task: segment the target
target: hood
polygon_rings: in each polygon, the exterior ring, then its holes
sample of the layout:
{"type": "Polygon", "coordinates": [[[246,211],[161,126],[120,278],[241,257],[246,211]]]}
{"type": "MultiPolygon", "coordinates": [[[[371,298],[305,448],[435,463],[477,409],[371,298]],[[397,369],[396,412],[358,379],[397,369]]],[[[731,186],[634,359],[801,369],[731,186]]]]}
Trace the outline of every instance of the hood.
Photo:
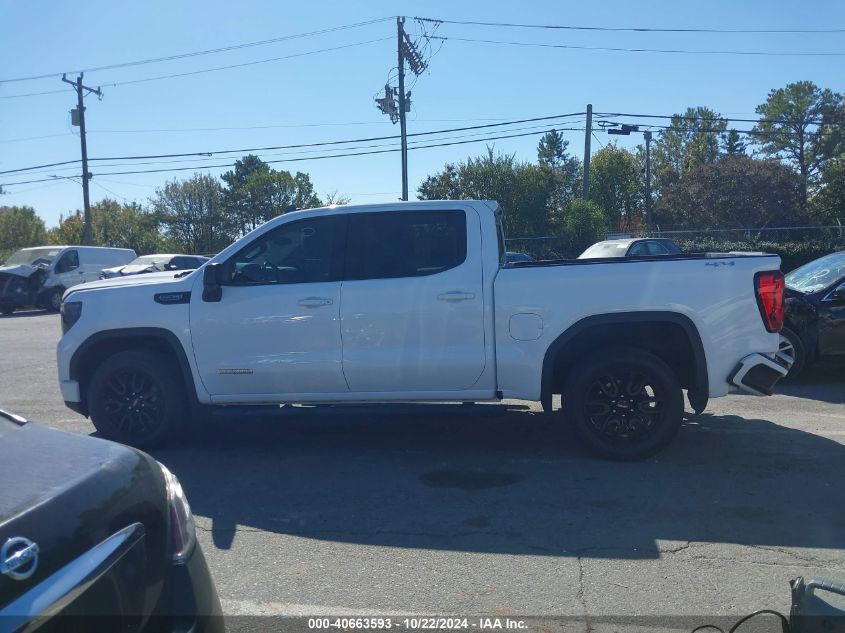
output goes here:
{"type": "Polygon", "coordinates": [[[133,265],[127,265],[106,269],[102,272],[124,275],[130,275],[148,272],[162,272],[157,270],[153,264],[137,264],[133,265]]]}
{"type": "MultiPolygon", "coordinates": [[[[166,552],[166,533],[167,500],[162,473],[153,459],[138,451],[113,443],[28,423],[14,428],[7,425],[0,432],[0,480],[5,483],[0,490],[0,542],[14,536],[23,536],[37,543],[39,550],[39,563],[33,576],[22,582],[12,582],[0,575],[0,609],[27,589],[36,585],[122,527],[138,521],[144,525],[147,533],[145,543],[148,553],[166,552]],[[37,459],[47,455],[59,455],[62,459],[37,459]]],[[[165,556],[150,556],[148,566],[150,576],[159,581],[164,572],[165,556]]]]}
{"type": "Polygon", "coordinates": [[[7,274],[24,278],[28,278],[39,269],[30,265],[22,264],[17,265],[5,266],[0,266],[0,274],[7,274]]]}
{"type": "Polygon", "coordinates": [[[164,286],[174,285],[184,283],[191,284],[190,280],[192,276],[196,271],[166,271],[145,274],[141,275],[120,276],[102,280],[89,282],[74,286],[68,290],[68,293],[106,288],[156,284],[164,286]],[[177,274],[189,272],[192,274],[177,278],[177,274]]]}

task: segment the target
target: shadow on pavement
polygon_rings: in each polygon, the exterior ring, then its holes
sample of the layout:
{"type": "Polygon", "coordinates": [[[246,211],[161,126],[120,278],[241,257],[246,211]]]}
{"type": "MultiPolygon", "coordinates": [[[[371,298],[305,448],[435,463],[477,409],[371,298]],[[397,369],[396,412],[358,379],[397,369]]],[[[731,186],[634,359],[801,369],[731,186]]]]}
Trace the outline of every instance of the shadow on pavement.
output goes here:
{"type": "Polygon", "coordinates": [[[766,421],[704,414],[687,420],[672,447],[656,457],[641,463],[603,462],[588,455],[564,423],[529,411],[479,405],[465,413],[431,416],[423,406],[410,411],[283,411],[277,418],[228,420],[196,446],[155,453],[181,480],[196,514],[210,518],[214,545],[225,550],[232,546],[236,527],[356,544],[492,553],[627,558],[658,558],[657,539],[748,544],[772,547],[845,548],[845,447],[835,441],[766,421]]]}
{"type": "Polygon", "coordinates": [[[845,368],[825,368],[816,367],[805,369],[798,378],[785,382],[778,383],[775,392],[790,396],[823,401],[835,404],[845,404],[845,368]]]}

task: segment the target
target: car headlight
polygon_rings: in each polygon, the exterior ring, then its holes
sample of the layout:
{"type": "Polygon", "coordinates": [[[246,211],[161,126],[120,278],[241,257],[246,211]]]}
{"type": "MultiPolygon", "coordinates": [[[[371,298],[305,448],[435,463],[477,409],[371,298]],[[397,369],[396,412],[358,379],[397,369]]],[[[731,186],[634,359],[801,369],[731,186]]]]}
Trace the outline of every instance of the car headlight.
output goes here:
{"type": "Polygon", "coordinates": [[[82,310],[82,302],[76,301],[72,302],[62,302],[60,310],[61,315],[62,333],[64,334],[78,321],[81,316],[82,310]]]}
{"type": "Polygon", "coordinates": [[[181,485],[176,476],[171,473],[166,467],[158,462],[165,479],[167,491],[169,512],[169,553],[172,562],[176,564],[185,564],[193,551],[196,543],[196,531],[194,518],[188,502],[181,485]]]}

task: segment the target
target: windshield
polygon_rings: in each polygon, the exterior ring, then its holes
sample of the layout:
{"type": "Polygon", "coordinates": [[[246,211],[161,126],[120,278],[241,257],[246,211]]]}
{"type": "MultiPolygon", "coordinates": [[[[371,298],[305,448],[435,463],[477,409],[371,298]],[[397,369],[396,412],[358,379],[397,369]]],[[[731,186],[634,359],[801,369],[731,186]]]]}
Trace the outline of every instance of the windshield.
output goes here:
{"type": "Polygon", "coordinates": [[[630,244],[627,242],[600,242],[591,246],[587,249],[578,257],[580,259],[589,258],[624,257],[627,250],[630,244]]]}
{"type": "Polygon", "coordinates": [[[787,287],[805,293],[812,293],[826,288],[845,276],[845,250],[820,258],[802,266],[786,275],[785,280],[787,287]]]}
{"type": "Polygon", "coordinates": [[[5,265],[14,266],[12,265],[48,266],[55,258],[62,249],[53,247],[51,248],[39,248],[19,250],[8,257],[5,262],[5,265]]]}

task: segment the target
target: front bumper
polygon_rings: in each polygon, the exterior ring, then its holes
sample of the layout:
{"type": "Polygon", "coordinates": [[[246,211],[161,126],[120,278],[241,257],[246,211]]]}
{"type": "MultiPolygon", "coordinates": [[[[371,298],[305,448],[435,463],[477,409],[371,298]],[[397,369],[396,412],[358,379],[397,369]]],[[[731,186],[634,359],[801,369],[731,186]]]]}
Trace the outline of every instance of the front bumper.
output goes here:
{"type": "Polygon", "coordinates": [[[222,610],[218,595],[200,545],[197,543],[190,557],[184,565],[170,565],[162,593],[162,598],[156,609],[156,613],[145,625],[143,632],[162,632],[223,633],[225,628],[222,610]]]}
{"type": "Polygon", "coordinates": [[[75,380],[60,380],[59,384],[63,399],[68,407],[75,408],[71,405],[81,403],[81,399],[79,382],[75,380]]]}
{"type": "Polygon", "coordinates": [[[75,630],[97,632],[124,631],[131,630],[146,633],[224,633],[224,624],[220,602],[201,549],[198,543],[185,564],[168,564],[157,603],[151,613],[145,602],[148,588],[144,574],[148,552],[145,548],[145,527],[137,522],[120,530],[49,576],[0,608],[0,631],[32,631],[45,625],[47,631],[75,630]]]}
{"type": "Polygon", "coordinates": [[[772,387],[789,372],[789,366],[779,360],[777,356],[772,357],[756,353],[745,357],[741,360],[728,378],[729,383],[748,393],[756,395],[772,395],[772,387]]]}

